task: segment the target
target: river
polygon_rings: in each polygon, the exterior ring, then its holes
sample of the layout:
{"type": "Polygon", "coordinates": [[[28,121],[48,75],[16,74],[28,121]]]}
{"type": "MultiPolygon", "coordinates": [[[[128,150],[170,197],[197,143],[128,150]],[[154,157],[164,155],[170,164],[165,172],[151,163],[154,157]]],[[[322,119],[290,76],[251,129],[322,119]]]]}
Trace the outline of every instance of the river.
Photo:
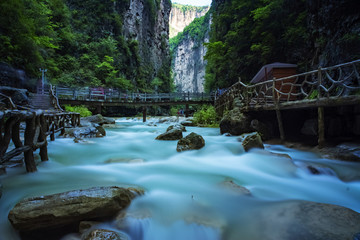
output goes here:
{"type": "MultiPolygon", "coordinates": [[[[3,195],[0,201],[0,240],[16,240],[20,238],[7,219],[8,212],[17,202],[26,197],[37,196],[97,186],[139,186],[145,189],[145,195],[135,198],[127,211],[129,216],[121,230],[133,240],[142,239],[171,240],[180,239],[194,240],[203,239],[241,239],[261,239],[258,227],[259,221],[255,216],[257,211],[294,200],[303,200],[340,205],[360,213],[360,164],[322,159],[314,153],[295,150],[279,145],[265,145],[265,150],[255,150],[245,153],[236,137],[221,136],[218,128],[208,128],[188,127],[184,135],[194,132],[204,136],[206,146],[199,150],[177,153],[176,148],[177,141],[159,141],[154,138],[166,130],[170,123],[158,124],[154,126],[132,119],[117,119],[116,128],[108,128],[106,137],[93,139],[75,144],[72,139],[57,138],[55,142],[49,142],[48,149],[50,161],[38,164],[38,172],[29,174],[25,172],[25,168],[8,169],[8,174],[1,176],[3,195]],[[251,196],[239,194],[221,185],[225,181],[231,181],[250,190],[251,196]],[[314,175],[304,166],[308,164],[315,164],[323,166],[323,174],[314,175]],[[288,154],[292,159],[267,153],[269,152],[288,154]],[[225,230],[229,235],[224,235],[225,230]]],[[[106,223],[105,227],[114,229],[114,223],[106,223]]]]}

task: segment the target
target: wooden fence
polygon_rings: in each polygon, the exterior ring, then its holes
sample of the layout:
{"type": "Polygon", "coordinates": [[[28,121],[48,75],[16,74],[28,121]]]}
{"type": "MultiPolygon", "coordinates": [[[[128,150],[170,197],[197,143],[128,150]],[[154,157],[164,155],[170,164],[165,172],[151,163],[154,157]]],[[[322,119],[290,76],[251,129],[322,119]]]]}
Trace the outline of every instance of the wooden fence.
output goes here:
{"type": "Polygon", "coordinates": [[[55,140],[55,133],[60,131],[64,133],[66,127],[74,127],[80,125],[80,115],[77,113],[66,113],[62,112],[46,113],[43,111],[5,110],[7,111],[0,112],[0,162],[1,164],[8,161],[14,157],[24,153],[24,160],[27,172],[33,172],[37,170],[33,153],[35,150],[40,149],[39,153],[42,161],[48,161],[47,144],[47,136],[50,136],[51,141],[55,140]],[[26,126],[24,131],[21,131],[20,126],[20,122],[25,122],[26,126]]]}
{"type": "Polygon", "coordinates": [[[352,62],[337,65],[332,67],[322,68],[321,67],[316,70],[283,78],[277,79],[276,78],[255,84],[251,85],[246,85],[240,81],[236,83],[215,100],[215,106],[218,113],[222,114],[224,110],[231,109],[235,99],[238,99],[241,108],[245,111],[258,109],[261,110],[267,109],[272,110],[285,106],[298,105],[309,103],[314,101],[342,99],[341,98],[347,99],[351,96],[360,96],[360,59],[352,62]]]}

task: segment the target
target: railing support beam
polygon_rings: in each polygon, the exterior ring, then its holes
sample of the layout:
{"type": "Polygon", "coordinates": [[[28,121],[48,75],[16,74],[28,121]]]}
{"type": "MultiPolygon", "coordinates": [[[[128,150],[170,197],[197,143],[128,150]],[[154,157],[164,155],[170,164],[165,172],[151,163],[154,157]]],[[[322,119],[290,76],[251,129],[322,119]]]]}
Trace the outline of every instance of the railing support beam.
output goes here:
{"type": "Polygon", "coordinates": [[[146,106],[143,106],[143,110],[142,108],[143,114],[143,122],[146,122],[146,118],[147,110],[146,106]]]}
{"type": "Polygon", "coordinates": [[[323,148],[325,144],[325,131],[324,114],[324,107],[318,107],[318,146],[319,148],[323,148]]]}

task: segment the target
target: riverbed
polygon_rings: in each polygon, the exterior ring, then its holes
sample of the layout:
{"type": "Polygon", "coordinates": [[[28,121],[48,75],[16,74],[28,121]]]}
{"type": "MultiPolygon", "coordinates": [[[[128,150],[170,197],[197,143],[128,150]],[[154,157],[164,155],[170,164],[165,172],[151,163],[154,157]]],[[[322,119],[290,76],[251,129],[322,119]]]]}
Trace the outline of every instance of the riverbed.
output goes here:
{"type": "Polygon", "coordinates": [[[197,240],[202,239],[263,239],[262,234],[259,230],[260,220],[255,215],[260,211],[293,201],[302,200],[340,205],[360,213],[360,164],[333,160],[323,159],[315,153],[296,150],[279,145],[265,145],[265,150],[255,149],[245,153],[237,137],[221,135],[218,128],[187,127],[184,136],[192,132],[198,133],[204,137],[206,144],[202,149],[178,153],[176,149],[177,141],[159,141],[154,138],[164,132],[171,123],[157,123],[158,119],[150,119],[146,124],[136,119],[117,119],[116,127],[106,129],[107,137],[90,139],[76,144],[72,139],[59,138],[48,144],[49,161],[39,163],[37,173],[26,173],[24,167],[20,168],[8,169],[8,174],[0,177],[3,187],[3,195],[0,201],[0,240],[16,240],[21,238],[7,220],[7,216],[12,207],[23,198],[44,195],[97,186],[134,186],[144,188],[145,194],[135,199],[127,210],[128,217],[122,226],[114,222],[103,223],[105,227],[123,232],[132,239],[160,240],[177,239],[197,240]],[[252,194],[239,194],[236,185],[246,187],[252,194]],[[320,174],[314,175],[309,171],[308,164],[319,168],[320,174]],[[231,182],[233,187],[224,187],[224,182],[231,182]],[[290,155],[290,159],[282,154],[290,155]]]}

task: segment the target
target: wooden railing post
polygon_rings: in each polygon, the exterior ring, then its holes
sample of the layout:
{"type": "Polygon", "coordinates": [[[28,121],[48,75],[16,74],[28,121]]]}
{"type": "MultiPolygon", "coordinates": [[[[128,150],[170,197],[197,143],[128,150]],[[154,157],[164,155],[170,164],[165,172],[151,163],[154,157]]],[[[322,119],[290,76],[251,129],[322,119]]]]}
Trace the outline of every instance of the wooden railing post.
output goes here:
{"type": "MultiPolygon", "coordinates": [[[[324,147],[325,141],[325,128],[324,117],[325,119],[324,112],[324,107],[322,106],[318,106],[318,147],[320,148],[324,147]]],[[[322,95],[321,94],[322,76],[322,69],[319,65],[318,72],[318,96],[318,100],[321,99],[322,95]]]]}
{"type": "Polygon", "coordinates": [[[38,139],[39,142],[43,142],[43,144],[40,148],[40,152],[39,152],[41,159],[41,161],[48,161],[47,141],[46,138],[46,130],[47,126],[44,114],[41,114],[39,117],[40,129],[40,133],[38,139]]]}
{"type": "Polygon", "coordinates": [[[25,145],[30,147],[30,149],[29,150],[24,152],[24,160],[26,167],[27,172],[33,172],[37,171],[37,170],[33,154],[33,141],[35,134],[35,121],[36,115],[37,114],[33,113],[33,116],[30,118],[26,120],[26,127],[24,137],[25,137],[24,144],[25,145]]]}
{"type": "Polygon", "coordinates": [[[283,141],[285,140],[285,136],[282,119],[280,110],[279,105],[279,98],[280,97],[276,96],[276,79],[274,76],[273,81],[272,89],[273,95],[273,100],[274,102],[277,119],[280,136],[281,141],[283,141]]]}

